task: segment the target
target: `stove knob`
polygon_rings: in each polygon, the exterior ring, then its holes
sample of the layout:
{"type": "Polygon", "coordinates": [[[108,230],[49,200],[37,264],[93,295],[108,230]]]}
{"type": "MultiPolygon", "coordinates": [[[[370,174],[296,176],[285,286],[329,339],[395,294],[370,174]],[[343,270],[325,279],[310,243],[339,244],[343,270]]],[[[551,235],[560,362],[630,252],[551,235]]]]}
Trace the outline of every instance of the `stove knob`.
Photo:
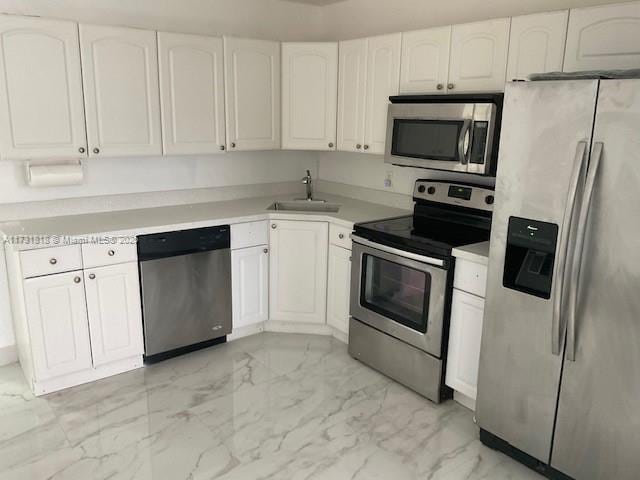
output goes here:
{"type": "Polygon", "coordinates": [[[418,188],[418,192],[420,193],[424,193],[425,191],[425,186],[423,185],[419,185],[418,188]]]}
{"type": "Polygon", "coordinates": [[[495,200],[493,195],[487,195],[485,198],[485,203],[489,205],[492,205],[494,203],[494,199],[495,200]]]}
{"type": "Polygon", "coordinates": [[[431,195],[435,194],[436,190],[436,188],[432,186],[431,186],[427,189],[427,193],[431,195]]]}

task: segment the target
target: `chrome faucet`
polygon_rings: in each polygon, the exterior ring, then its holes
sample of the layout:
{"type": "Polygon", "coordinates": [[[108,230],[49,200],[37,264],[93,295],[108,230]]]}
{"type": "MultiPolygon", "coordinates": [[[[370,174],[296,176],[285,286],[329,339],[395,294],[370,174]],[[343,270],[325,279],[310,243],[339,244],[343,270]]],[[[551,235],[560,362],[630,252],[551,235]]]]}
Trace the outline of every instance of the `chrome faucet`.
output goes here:
{"type": "Polygon", "coordinates": [[[305,185],[306,185],[306,199],[307,201],[311,201],[313,200],[312,181],[310,170],[307,170],[307,172],[306,176],[302,178],[301,182],[305,185]]]}

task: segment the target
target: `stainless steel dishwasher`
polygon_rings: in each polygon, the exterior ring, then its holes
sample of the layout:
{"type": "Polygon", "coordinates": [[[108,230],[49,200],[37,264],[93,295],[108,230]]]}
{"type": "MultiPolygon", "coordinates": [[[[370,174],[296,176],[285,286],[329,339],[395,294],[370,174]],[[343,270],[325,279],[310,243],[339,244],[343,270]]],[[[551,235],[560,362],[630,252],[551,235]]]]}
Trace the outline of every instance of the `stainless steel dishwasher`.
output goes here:
{"type": "Polygon", "coordinates": [[[220,226],[138,236],[138,254],[141,286],[145,348],[145,362],[150,363],[226,341],[226,337],[232,329],[230,226],[220,226]]]}

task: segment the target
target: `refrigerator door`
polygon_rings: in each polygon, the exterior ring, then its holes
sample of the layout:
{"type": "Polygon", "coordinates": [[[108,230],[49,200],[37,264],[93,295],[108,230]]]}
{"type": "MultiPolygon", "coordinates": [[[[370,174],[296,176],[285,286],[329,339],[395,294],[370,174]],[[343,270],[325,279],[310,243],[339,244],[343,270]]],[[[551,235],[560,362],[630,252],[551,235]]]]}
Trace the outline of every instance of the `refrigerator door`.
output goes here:
{"type": "Polygon", "coordinates": [[[594,132],[594,149],[590,168],[594,166],[597,142],[602,142],[602,154],[595,180],[591,207],[586,218],[586,233],[578,286],[575,333],[575,361],[565,360],[559,400],[557,423],[551,464],[555,468],[579,480],[601,479],[636,480],[640,471],[640,302],[640,250],[637,243],[640,238],[640,135],[640,80],[610,80],[601,82],[594,132]]]}
{"type": "MultiPolygon", "coordinates": [[[[549,461],[554,420],[562,361],[560,347],[561,328],[556,328],[554,343],[553,313],[560,291],[558,287],[565,255],[561,247],[568,242],[572,182],[577,185],[577,171],[586,159],[591,139],[598,84],[596,80],[511,83],[506,86],[490,251],[489,268],[478,383],[478,393],[476,417],[480,427],[544,463],[549,461]],[[550,233],[550,238],[557,238],[558,247],[550,245],[556,252],[552,270],[551,289],[547,298],[504,286],[508,230],[511,216],[531,220],[531,231],[542,227],[550,233]]],[[[523,266],[529,257],[533,265],[539,252],[532,250],[520,256],[523,266]]],[[[540,270],[545,262],[541,262],[529,271],[540,270]]],[[[525,231],[530,224],[519,221],[525,231]]]]}

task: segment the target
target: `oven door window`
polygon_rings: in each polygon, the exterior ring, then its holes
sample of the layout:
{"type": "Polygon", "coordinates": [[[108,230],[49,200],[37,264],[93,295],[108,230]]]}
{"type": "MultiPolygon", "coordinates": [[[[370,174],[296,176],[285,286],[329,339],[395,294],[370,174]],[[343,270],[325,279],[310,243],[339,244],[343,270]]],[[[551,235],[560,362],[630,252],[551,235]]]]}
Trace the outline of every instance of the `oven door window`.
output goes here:
{"type": "Polygon", "coordinates": [[[422,333],[427,332],[429,299],[431,277],[429,273],[412,268],[367,254],[363,255],[362,284],[360,298],[360,302],[362,306],[383,316],[422,333]]]}
{"type": "Polygon", "coordinates": [[[458,147],[459,139],[464,125],[464,121],[408,119],[394,119],[391,153],[395,156],[428,159],[455,162],[459,162],[458,147]]]}

